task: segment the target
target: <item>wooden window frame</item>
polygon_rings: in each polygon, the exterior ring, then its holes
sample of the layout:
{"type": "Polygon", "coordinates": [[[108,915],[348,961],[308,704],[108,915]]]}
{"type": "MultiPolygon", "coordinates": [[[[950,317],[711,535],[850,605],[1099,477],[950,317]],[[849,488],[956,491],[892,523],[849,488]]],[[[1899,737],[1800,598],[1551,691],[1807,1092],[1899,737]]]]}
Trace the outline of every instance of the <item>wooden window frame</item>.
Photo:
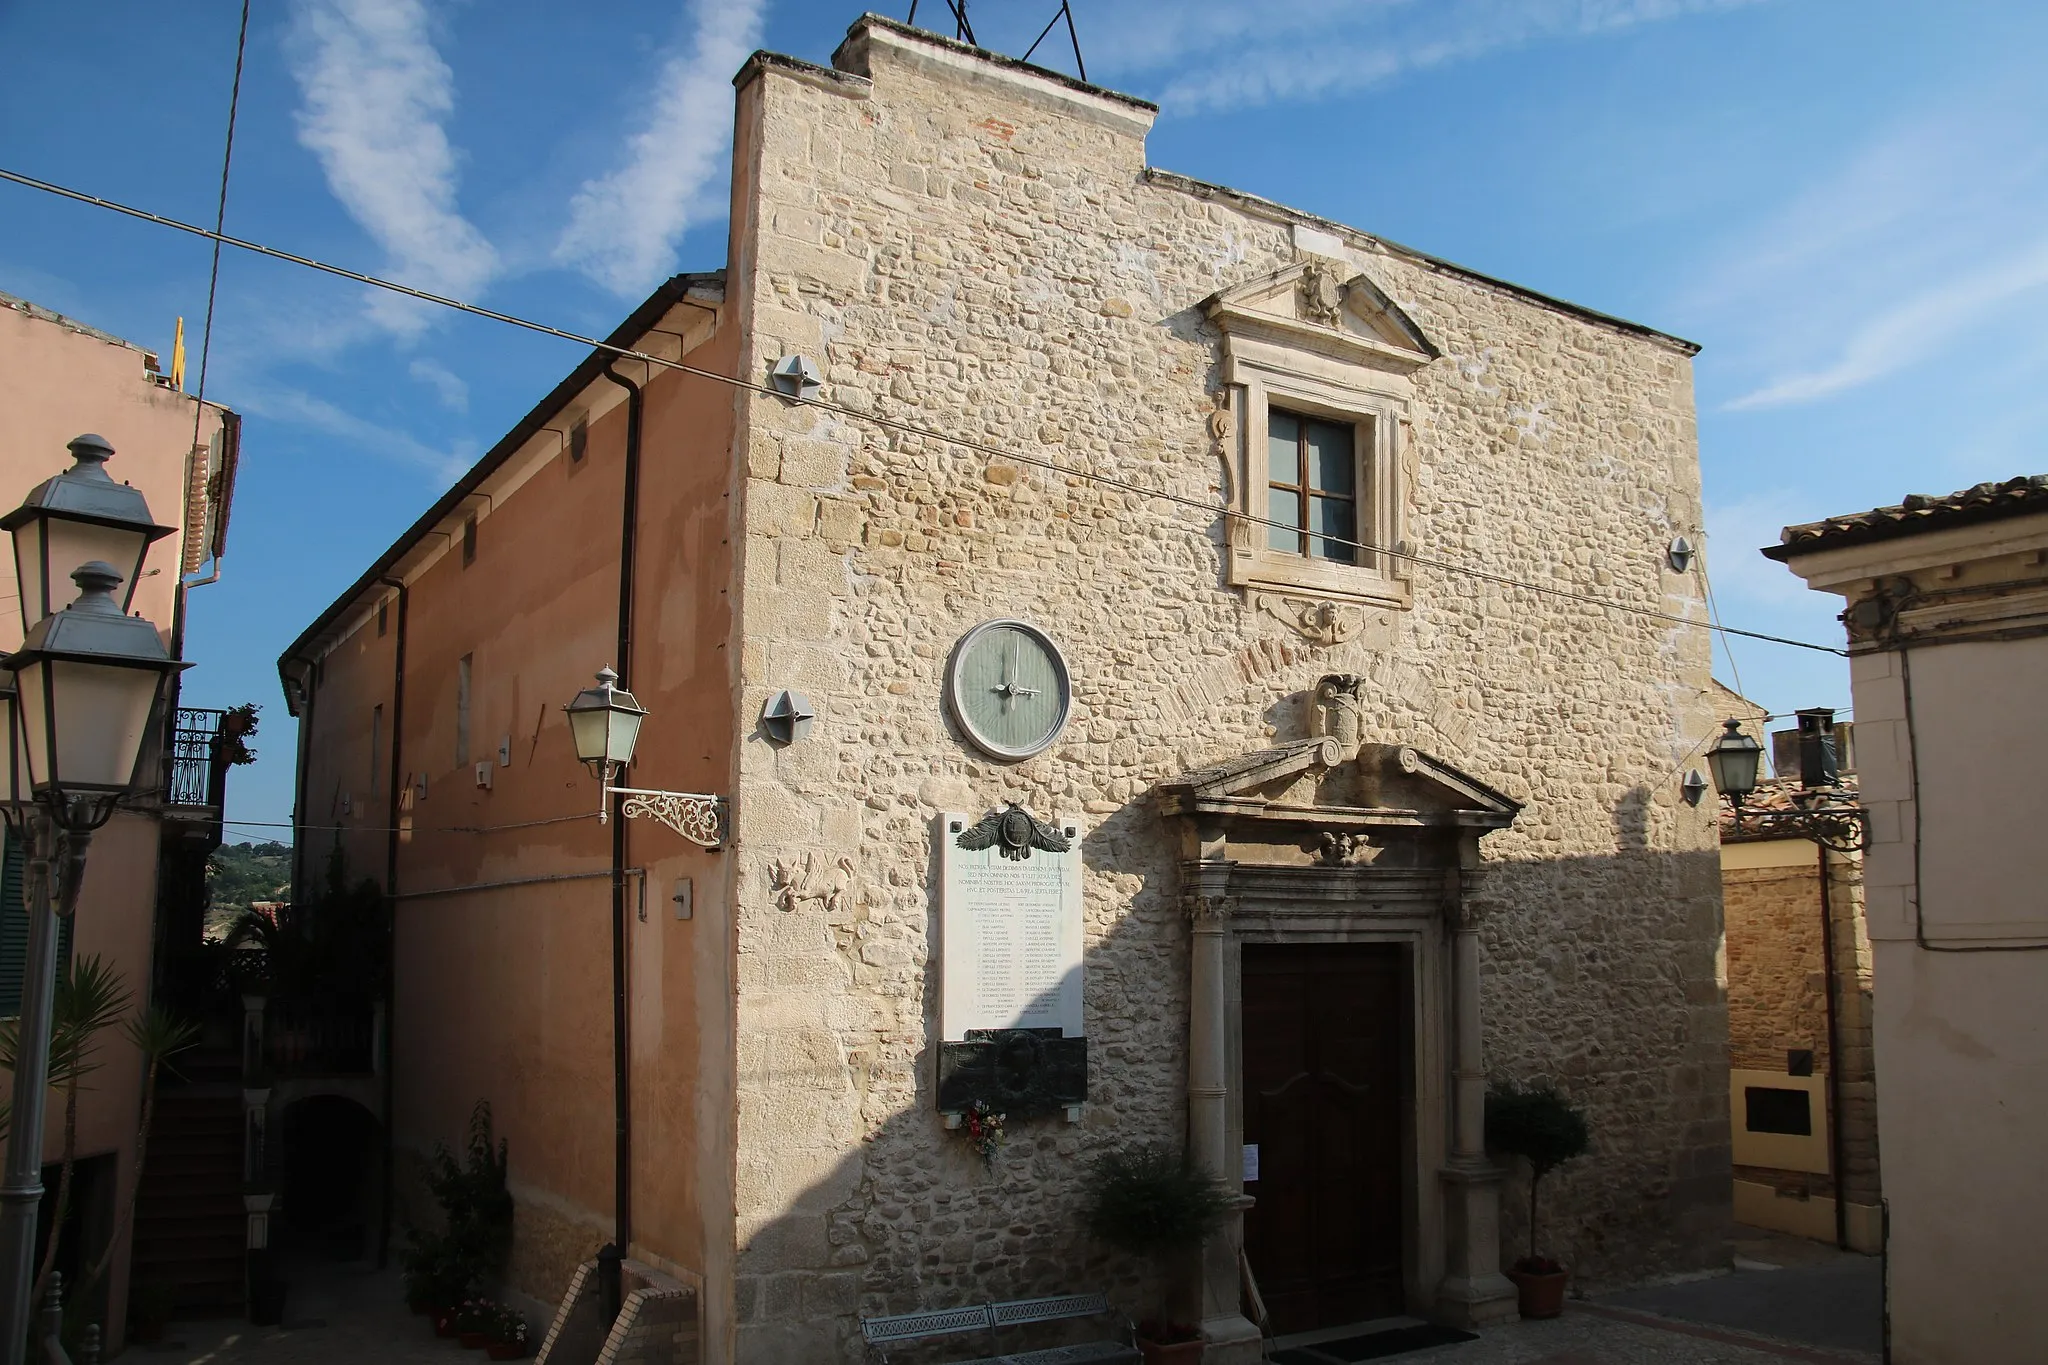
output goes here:
{"type": "Polygon", "coordinates": [[[1296,498],[1297,554],[1310,561],[1371,568],[1375,558],[1371,547],[1374,541],[1370,519],[1373,469],[1370,459],[1361,456],[1370,434],[1360,429],[1363,423],[1335,421],[1275,404],[1267,407],[1266,432],[1267,461],[1265,507],[1266,550],[1273,553],[1289,553],[1272,543],[1277,530],[1272,494],[1285,491],[1296,498]],[[1351,470],[1351,492],[1338,495],[1319,487],[1311,470],[1310,437],[1313,426],[1347,433],[1351,470]],[[1351,506],[1351,544],[1347,555],[1319,554],[1312,549],[1312,542],[1331,539],[1313,529],[1312,509],[1316,500],[1345,502],[1351,506]],[[1289,417],[1299,424],[1295,442],[1297,482],[1289,484],[1277,480],[1271,467],[1272,425],[1275,415],[1289,417]]]}

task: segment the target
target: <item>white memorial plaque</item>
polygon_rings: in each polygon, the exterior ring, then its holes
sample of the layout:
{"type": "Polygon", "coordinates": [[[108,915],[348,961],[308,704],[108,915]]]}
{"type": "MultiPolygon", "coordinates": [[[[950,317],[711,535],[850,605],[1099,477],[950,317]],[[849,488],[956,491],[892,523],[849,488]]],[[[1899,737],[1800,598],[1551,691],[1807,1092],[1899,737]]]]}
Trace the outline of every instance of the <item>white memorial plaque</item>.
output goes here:
{"type": "Polygon", "coordinates": [[[1247,1183],[1257,1182],[1260,1177],[1259,1144],[1244,1144],[1242,1151],[1242,1182],[1247,1183]]]}
{"type": "Polygon", "coordinates": [[[1065,853],[1032,846],[1020,849],[998,841],[979,849],[961,848],[959,835],[980,825],[983,818],[950,811],[940,817],[942,998],[941,1017],[943,1040],[962,1041],[969,1030],[1058,1028],[1064,1037],[1084,1037],[1082,979],[1082,860],[1079,823],[1060,815],[1043,821],[1069,845],[1065,853]]]}

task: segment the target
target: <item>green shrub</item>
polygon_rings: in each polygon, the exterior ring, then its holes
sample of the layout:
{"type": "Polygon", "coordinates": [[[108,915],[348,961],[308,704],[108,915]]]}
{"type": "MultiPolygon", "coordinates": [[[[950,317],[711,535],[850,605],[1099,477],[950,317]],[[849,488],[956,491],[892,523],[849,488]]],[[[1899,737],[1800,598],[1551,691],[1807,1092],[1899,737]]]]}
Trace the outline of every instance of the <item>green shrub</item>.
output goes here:
{"type": "Polygon", "coordinates": [[[439,1233],[408,1230],[409,1245],[402,1258],[406,1299],[414,1307],[445,1308],[468,1300],[483,1282],[498,1277],[510,1252],[514,1207],[507,1185],[508,1151],[506,1141],[494,1138],[491,1108],[487,1100],[479,1100],[473,1109],[463,1159],[459,1161],[445,1144],[437,1144],[426,1181],[440,1207],[444,1227],[439,1233]]]}
{"type": "Polygon", "coordinates": [[[1541,1179],[1556,1167],[1585,1153],[1591,1144],[1585,1114],[1547,1082],[1521,1086],[1511,1081],[1496,1082],[1488,1094],[1485,1113],[1485,1140],[1490,1152],[1525,1158],[1530,1164],[1530,1239],[1528,1255],[1518,1262],[1518,1269],[1554,1274],[1559,1268],[1555,1261],[1538,1256],[1538,1189],[1541,1179]]]}
{"type": "Polygon", "coordinates": [[[1220,1227],[1232,1205],[1232,1196],[1218,1180],[1188,1166],[1174,1151],[1160,1145],[1103,1155],[1092,1166],[1086,1186],[1085,1225],[1095,1237],[1123,1251],[1154,1258],[1199,1245],[1220,1227]]]}

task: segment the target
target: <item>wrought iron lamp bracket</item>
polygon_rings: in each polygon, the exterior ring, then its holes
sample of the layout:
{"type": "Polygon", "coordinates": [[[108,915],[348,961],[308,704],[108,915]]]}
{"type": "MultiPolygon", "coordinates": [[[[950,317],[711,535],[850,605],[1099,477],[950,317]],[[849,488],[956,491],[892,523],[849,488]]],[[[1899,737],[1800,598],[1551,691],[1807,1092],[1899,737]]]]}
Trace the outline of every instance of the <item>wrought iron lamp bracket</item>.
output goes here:
{"type": "Polygon", "coordinates": [[[1868,848],[1868,814],[1861,809],[1826,811],[1797,810],[1746,812],[1738,805],[1734,811],[1734,826],[1737,833],[1766,836],[1805,838],[1839,853],[1860,853],[1868,848]]]}
{"type": "Polygon", "coordinates": [[[716,849],[725,842],[728,826],[727,800],[717,795],[619,787],[606,782],[599,817],[601,822],[607,821],[612,795],[620,796],[619,811],[621,818],[651,818],[665,825],[684,838],[708,849],[716,849]]]}

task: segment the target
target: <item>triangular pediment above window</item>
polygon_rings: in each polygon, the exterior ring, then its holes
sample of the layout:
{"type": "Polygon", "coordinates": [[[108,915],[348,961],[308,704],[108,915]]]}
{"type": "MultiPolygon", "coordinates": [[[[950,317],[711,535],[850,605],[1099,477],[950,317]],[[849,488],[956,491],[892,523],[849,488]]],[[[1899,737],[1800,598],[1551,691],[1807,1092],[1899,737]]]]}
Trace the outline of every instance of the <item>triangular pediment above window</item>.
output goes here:
{"type": "Polygon", "coordinates": [[[1217,293],[1203,303],[1204,313],[1228,335],[1245,335],[1353,361],[1409,372],[1442,355],[1418,325],[1368,277],[1341,262],[1314,257],[1217,293]]]}
{"type": "Polygon", "coordinates": [[[1367,743],[1353,749],[1327,736],[1301,740],[1193,771],[1161,783],[1155,791],[1163,813],[1170,815],[1206,814],[1312,826],[1365,825],[1453,826],[1495,828],[1509,826],[1522,808],[1521,804],[1484,782],[1435,757],[1407,746],[1367,743]]]}

